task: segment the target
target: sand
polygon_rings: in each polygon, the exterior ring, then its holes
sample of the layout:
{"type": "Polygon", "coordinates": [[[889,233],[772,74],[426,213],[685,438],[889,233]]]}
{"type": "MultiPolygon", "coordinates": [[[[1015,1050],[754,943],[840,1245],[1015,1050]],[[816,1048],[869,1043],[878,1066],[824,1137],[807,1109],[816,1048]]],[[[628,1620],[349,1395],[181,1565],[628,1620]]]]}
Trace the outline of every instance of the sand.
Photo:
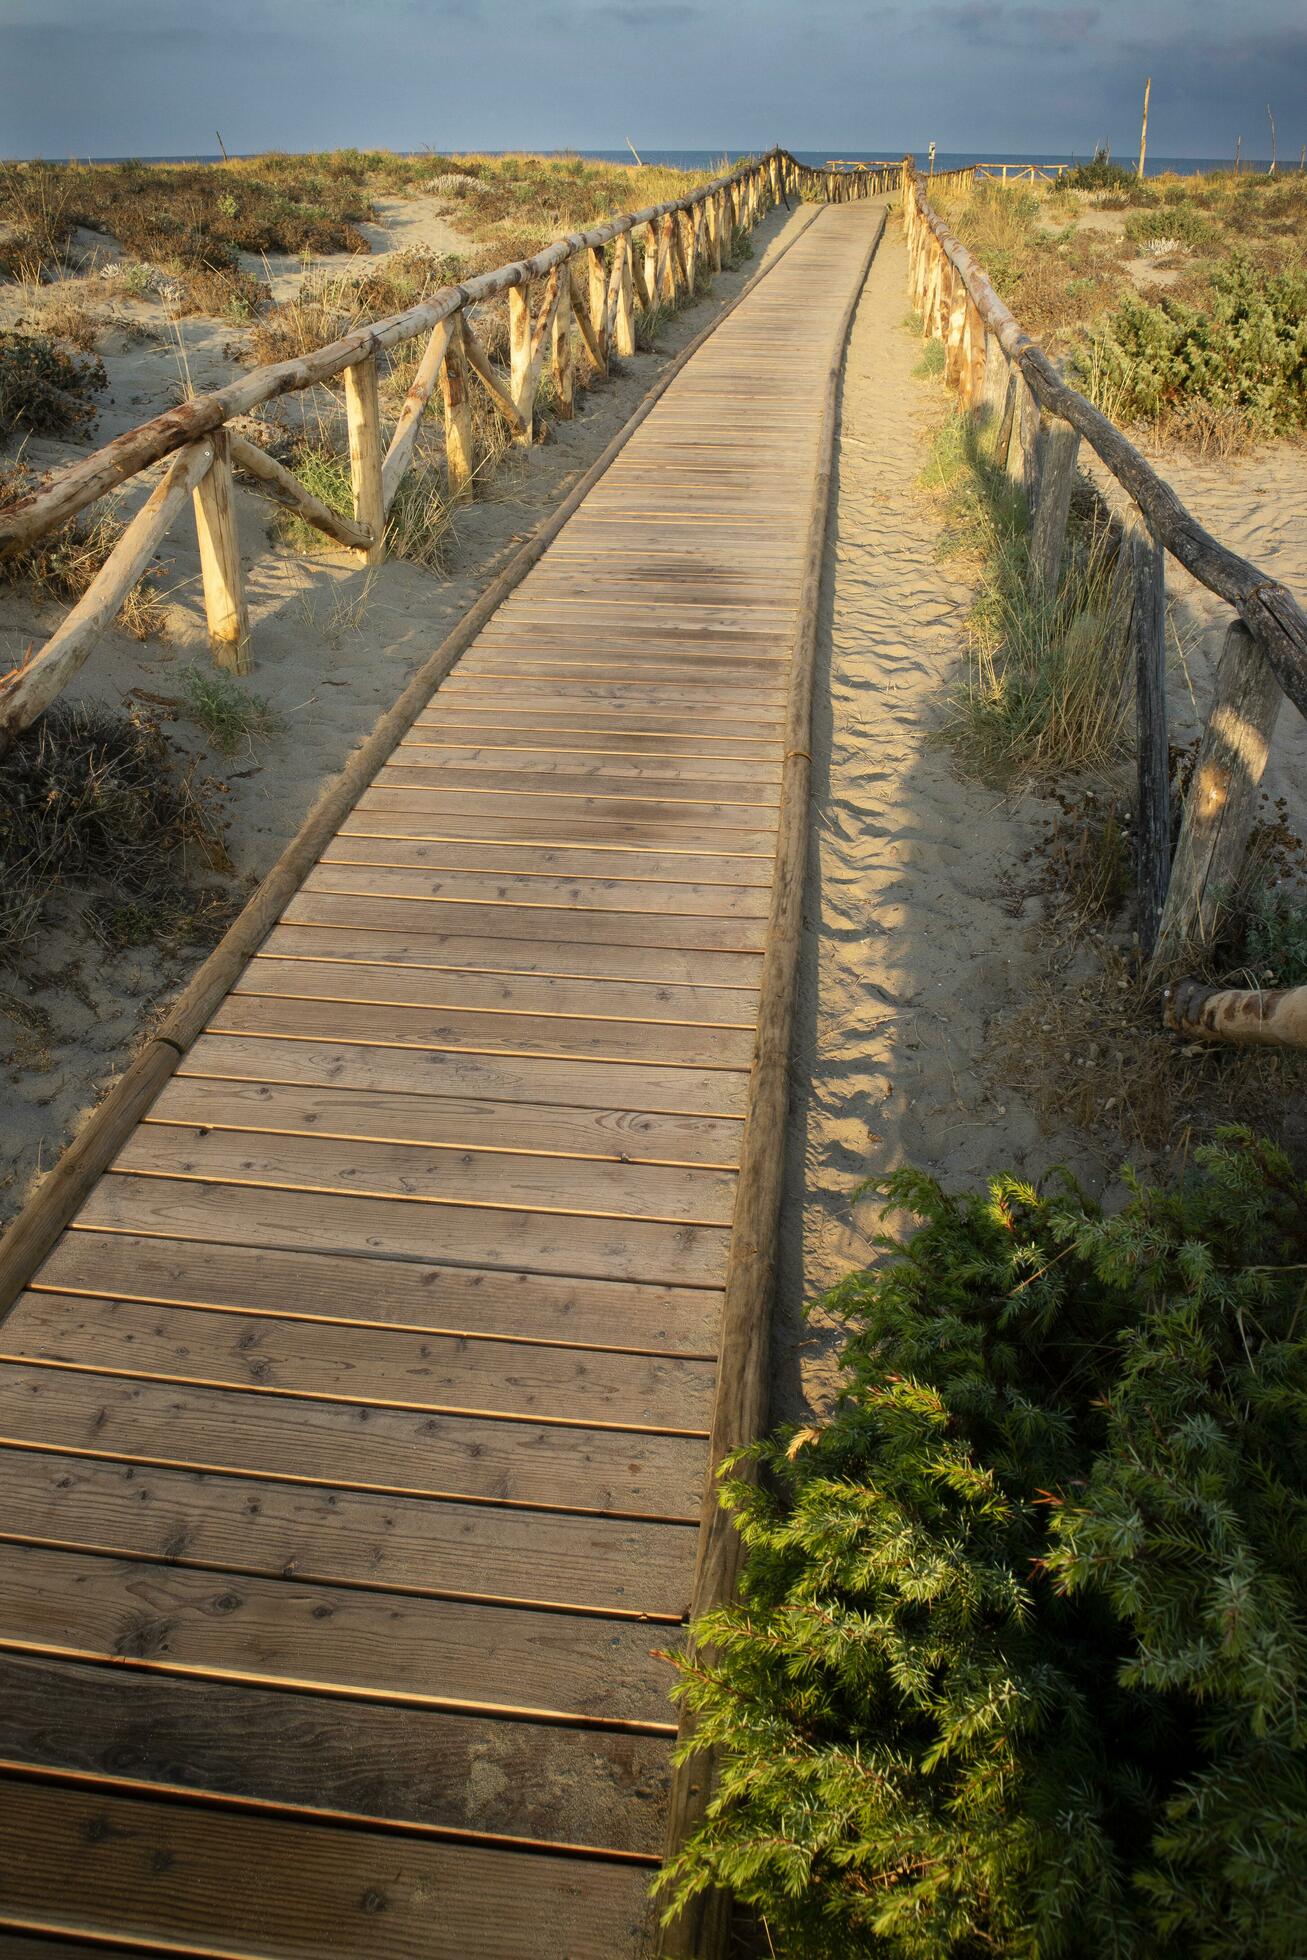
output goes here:
{"type": "MultiPolygon", "coordinates": [[[[268,542],[270,505],[238,489],[239,523],[251,616],[255,669],[247,685],[268,701],[283,731],[229,760],[208,750],[199,729],[182,717],[167,724],[175,748],[226,784],[227,844],[241,880],[249,884],[266,871],[321,791],[524,535],[556,503],[632,412],[667,359],[711,319],[803,217],[783,210],[768,217],[754,235],[755,261],[715,279],[713,293],[669,321],[658,354],[633,356],[615,378],[578,397],[578,415],[530,452],[506,460],[485,483],[483,498],[458,515],[447,577],[397,562],[363,572],[330,553],[302,556],[268,542]]],[[[62,903],[19,970],[0,974],[0,1219],[11,1216],[69,1141],[202,956],[200,949],[175,959],[143,947],[108,958],[78,920],[77,907],[62,903]]],[[[184,521],[167,548],[167,637],[141,645],[116,633],[105,636],[69,692],[70,697],[129,703],[134,689],[176,699],[187,668],[207,663],[194,532],[184,521]]],[[[144,342],[119,333],[103,347],[111,384],[94,440],[100,442],[163,407],[178,376],[177,341],[144,342]]],[[[205,389],[239,371],[229,352],[234,330],[212,321],[186,320],[177,324],[195,385],[205,389]]],[[[54,606],[37,613],[14,588],[0,587],[0,672],[57,623],[54,606]]],[[[87,445],[32,441],[25,452],[36,467],[53,467],[85,452],[87,445]]],[[[0,288],[11,311],[23,302],[16,288],[0,288]]]]}
{"type": "MultiPolygon", "coordinates": [[[[805,1320],[803,1307],[852,1270],[874,1262],[879,1199],[860,1190],[866,1180],[911,1162],[958,1190],[1004,1168],[1037,1180],[1053,1163],[1066,1163],[1087,1189],[1111,1201],[1117,1189],[1101,1138],[1042,1123],[989,1065],[989,1034],[1047,970],[1042,908],[1025,863],[1056,806],[1032,794],[1013,799],[956,775],[946,753],[930,744],[944,690],[965,659],[966,582],[937,555],[939,519],[916,487],[930,434],[946,410],[941,384],[913,376],[921,345],[906,329],[906,255],[892,220],[854,320],[843,387],[835,513],[830,527],[815,728],[811,847],[774,1347],[773,1410],[777,1419],[798,1419],[827,1407],[836,1382],[837,1329],[821,1310],[805,1320]]],[[[1170,453],[1159,465],[1197,515],[1229,543],[1307,592],[1307,451],[1280,444],[1237,464],[1205,465],[1170,453]]],[[[1172,718],[1180,739],[1199,725],[1229,611],[1176,572],[1176,616],[1197,701],[1191,705],[1179,667],[1172,680],[1172,718]]],[[[1307,831],[1307,724],[1285,708],[1269,779],[1307,831]]]]}

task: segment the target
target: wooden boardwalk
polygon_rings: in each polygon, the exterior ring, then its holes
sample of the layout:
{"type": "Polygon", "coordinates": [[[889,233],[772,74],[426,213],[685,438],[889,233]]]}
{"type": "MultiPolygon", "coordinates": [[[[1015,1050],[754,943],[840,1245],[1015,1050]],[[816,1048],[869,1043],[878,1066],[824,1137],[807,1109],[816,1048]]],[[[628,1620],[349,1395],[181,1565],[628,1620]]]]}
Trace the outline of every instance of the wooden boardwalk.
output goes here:
{"type": "Polygon", "coordinates": [[[611,1960],[646,1950],[675,1724],[665,1660],[689,1601],[714,1395],[715,1357],[771,892],[788,681],[819,468],[826,375],[881,212],[866,202],[827,208],[690,361],[545,555],[484,630],[378,775],[0,1329],[0,1955],[493,1956],[611,1960]]]}

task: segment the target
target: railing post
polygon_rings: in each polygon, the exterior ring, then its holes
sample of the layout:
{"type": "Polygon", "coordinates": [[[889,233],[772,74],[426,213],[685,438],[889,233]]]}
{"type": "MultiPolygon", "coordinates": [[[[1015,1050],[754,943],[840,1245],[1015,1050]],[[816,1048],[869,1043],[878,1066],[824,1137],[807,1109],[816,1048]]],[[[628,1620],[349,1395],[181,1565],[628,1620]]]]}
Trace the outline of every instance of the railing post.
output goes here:
{"type": "Polygon", "coordinates": [[[644,259],[645,284],[651,307],[656,307],[662,299],[659,275],[659,228],[656,220],[651,220],[646,227],[644,259]]]}
{"type": "Polygon", "coordinates": [[[675,213],[665,213],[660,228],[658,298],[674,305],[677,298],[677,288],[674,245],[675,225],[675,213]]]}
{"type": "Polygon", "coordinates": [[[715,194],[707,198],[705,205],[705,215],[707,230],[707,249],[710,266],[714,272],[720,273],[722,266],[720,207],[719,196],[715,194]]]}
{"type": "Polygon", "coordinates": [[[441,384],[444,413],[447,489],[451,500],[462,496],[470,487],[475,467],[474,440],[464,343],[463,315],[459,312],[441,368],[441,384]]]}
{"type": "Polygon", "coordinates": [[[1127,554],[1130,580],[1130,638],[1134,656],[1136,707],[1137,801],[1134,842],[1140,943],[1144,957],[1151,957],[1155,947],[1169,880],[1171,858],[1169,756],[1165,669],[1165,551],[1141,521],[1131,526],[1120,548],[1127,554]]]}
{"type": "Polygon", "coordinates": [[[1030,553],[1032,573],[1036,588],[1051,596],[1057,591],[1080,441],[1078,432],[1061,417],[1044,417],[1039,452],[1038,476],[1034,494],[1034,512],[1030,553]]]}
{"type": "Polygon", "coordinates": [[[510,287],[508,294],[510,341],[510,397],[521,418],[521,424],[512,437],[517,446],[530,446],[533,440],[533,402],[531,398],[531,315],[529,287],[510,287]]]}
{"type": "Polygon", "coordinates": [[[574,413],[574,374],[570,270],[566,262],[560,272],[558,303],[550,328],[551,377],[555,401],[555,412],[559,420],[572,420],[574,413]]]}
{"type": "Polygon", "coordinates": [[[374,543],[359,555],[366,564],[379,564],[384,558],[385,513],[377,363],[374,353],[344,369],[344,386],[349,449],[356,521],[371,531],[374,543]]]}
{"type": "Polygon", "coordinates": [[[720,239],[723,262],[730,256],[733,246],[735,212],[733,190],[729,185],[721,194],[721,208],[719,220],[720,239]]]}
{"type": "Polygon", "coordinates": [[[1229,626],[1216,678],[1214,695],[1185,802],[1181,828],[1149,976],[1154,982],[1169,976],[1194,941],[1201,947],[1211,943],[1237,882],[1255,812],[1255,804],[1282,698],[1280,686],[1258,641],[1240,619],[1229,626]]]}
{"type": "Polygon", "coordinates": [[[634,245],[633,233],[622,234],[617,243],[620,259],[618,299],[614,328],[615,351],[619,357],[630,357],[636,350],[632,264],[634,245]]]}
{"type": "Polygon", "coordinates": [[[207,628],[215,664],[239,676],[252,671],[248,614],[241,565],[234,499],[229,436],[225,427],[212,432],[213,461],[192,492],[199,550],[207,628]]]}
{"type": "Polygon", "coordinates": [[[603,248],[587,248],[588,281],[587,285],[589,318],[605,372],[607,368],[609,348],[606,325],[607,273],[603,248]]]}

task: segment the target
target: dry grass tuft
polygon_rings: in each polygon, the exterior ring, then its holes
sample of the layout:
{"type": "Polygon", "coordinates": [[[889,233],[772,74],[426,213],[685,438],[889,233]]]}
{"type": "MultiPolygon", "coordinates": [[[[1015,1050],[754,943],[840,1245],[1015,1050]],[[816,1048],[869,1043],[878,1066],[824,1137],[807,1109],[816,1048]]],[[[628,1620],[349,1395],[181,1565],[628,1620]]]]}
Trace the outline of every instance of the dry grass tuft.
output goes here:
{"type": "Polygon", "coordinates": [[[91,928],[106,945],[118,946],[166,937],[189,939],[195,922],[230,904],[229,894],[193,884],[196,873],[231,870],[222,841],[221,786],[178,769],[155,719],[140,710],[125,715],[102,707],[60,701],[19,737],[0,760],[0,963],[15,962],[62,893],[75,893],[91,928]]]}
{"type": "Polygon", "coordinates": [[[1026,502],[994,460],[993,432],[957,414],[942,425],[922,480],[944,515],[941,554],[966,558],[977,579],[977,593],[970,616],[969,672],[953,694],[943,732],[964,767],[988,779],[1044,781],[1070,770],[1105,767],[1121,750],[1126,704],[1126,638],[1115,586],[1116,537],[1093,507],[1074,510],[1063,574],[1056,592],[1042,594],[1031,579],[1026,502]]]}
{"type": "MultiPolygon", "coordinates": [[[[97,508],[93,506],[0,563],[0,581],[23,588],[39,601],[74,603],[86,593],[126,529],[111,498],[97,508]]],[[[166,613],[158,593],[156,572],[149,569],[121,604],[116,620],[117,628],[140,642],[162,633],[166,613]]],[[[0,465],[0,511],[11,506],[37,489],[45,481],[19,461],[0,465]]]]}

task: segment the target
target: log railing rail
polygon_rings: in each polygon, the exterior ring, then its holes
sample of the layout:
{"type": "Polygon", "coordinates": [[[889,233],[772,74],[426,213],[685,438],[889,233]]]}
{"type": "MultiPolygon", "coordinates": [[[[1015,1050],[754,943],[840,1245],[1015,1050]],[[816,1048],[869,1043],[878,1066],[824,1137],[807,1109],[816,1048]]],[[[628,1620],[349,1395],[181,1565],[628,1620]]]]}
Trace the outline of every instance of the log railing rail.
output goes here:
{"type": "Polygon", "coordinates": [[[189,496],[195,511],[207,624],[214,660],[235,674],[251,671],[250,632],[234,515],[233,471],[368,564],[382,560],[387,516],[414,457],[421,421],[438,386],[443,402],[447,472],[451,494],[464,489],[475,469],[469,389],[474,378],[521,444],[531,443],[536,385],[548,361],[559,418],[572,413],[575,380],[573,328],[594,370],[606,373],[610,358],[635,352],[635,315],[692,293],[700,273],[720,270],[735,236],[801,185],[835,199],[847,194],[833,172],[814,171],[778,147],[673,200],[559,239],[538,253],[444,289],[406,311],[368,324],[306,355],[259,367],[221,389],[195,397],[123,433],[0,515],[0,560],[20,551],[126,481],[165,461],[165,472],[80,601],[35,655],[0,680],[0,748],[38,717],[74,677],[155,554],[189,496]],[[265,403],[340,377],[343,384],[354,502],[352,519],[330,511],[288,469],[228,424],[265,403]],[[426,334],[426,347],[386,447],[378,395],[379,359],[392,349],[426,334]],[[506,293],[510,311],[511,365],[506,377],[494,366],[475,334],[470,309],[506,293]]]}
{"type": "Polygon", "coordinates": [[[1071,386],[1001,300],[981,266],[932,208],[922,183],[905,162],[902,205],[909,252],[911,295],[926,337],[945,341],[945,375],[964,411],[997,420],[998,462],[1026,492],[1032,512],[1031,577],[1055,582],[1060,568],[1078,444],[1084,439],[1137,507],[1137,526],[1119,554],[1135,649],[1140,821],[1136,836],[1143,944],[1152,984],[1174,977],[1190,948],[1208,943],[1244,852],[1281,694],[1307,715],[1307,614],[1286,586],[1212,536],[1111,420],[1071,386]],[[1168,553],[1238,614],[1226,637],[1215,693],[1186,802],[1173,866],[1170,857],[1164,669],[1165,558],[1168,553]]]}

